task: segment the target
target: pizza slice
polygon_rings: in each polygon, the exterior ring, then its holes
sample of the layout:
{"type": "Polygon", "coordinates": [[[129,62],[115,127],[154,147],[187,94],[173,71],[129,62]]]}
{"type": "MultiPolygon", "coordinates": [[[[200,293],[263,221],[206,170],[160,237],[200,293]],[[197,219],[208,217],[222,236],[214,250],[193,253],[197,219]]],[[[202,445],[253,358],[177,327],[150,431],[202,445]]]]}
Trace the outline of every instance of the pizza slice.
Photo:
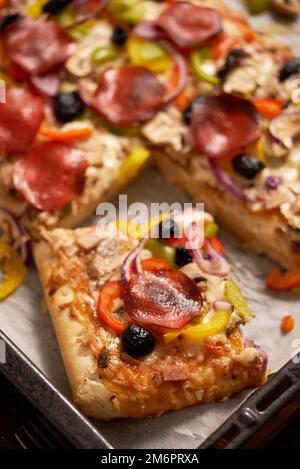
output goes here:
{"type": "Polygon", "coordinates": [[[267,356],[254,342],[244,340],[240,328],[253,316],[240,290],[230,276],[229,267],[222,253],[224,249],[215,236],[216,226],[211,216],[203,212],[195,217],[195,211],[160,221],[157,232],[161,238],[145,236],[140,239],[125,234],[113,237],[102,227],[79,228],[75,230],[56,229],[42,232],[43,239],[35,245],[34,255],[72,389],[75,404],[89,417],[104,419],[120,417],[140,418],[159,415],[166,411],[186,407],[199,403],[224,401],[244,389],[258,387],[266,381],[267,356]],[[195,235],[203,226],[205,235],[201,238],[195,235]]]}
{"type": "MultiPolygon", "coordinates": [[[[161,110],[143,129],[142,133],[155,148],[155,162],[169,179],[177,183],[196,200],[205,203],[207,208],[226,227],[257,251],[267,254],[287,269],[297,269],[300,260],[299,237],[299,139],[300,131],[299,84],[300,62],[286,46],[280,45],[269,36],[256,34],[244,17],[227,8],[221,1],[174,2],[156,22],[179,47],[189,41],[190,52],[187,84],[183,92],[166,108],[161,110]],[[199,45],[199,39],[189,23],[188,11],[199,8],[198,13],[204,5],[212,7],[220,16],[223,32],[209,41],[199,45]]],[[[294,275],[292,285],[299,284],[299,276],[294,275]]],[[[146,31],[139,26],[139,34],[146,36],[146,31]]],[[[207,15],[207,21],[213,21],[207,15]]],[[[194,19],[196,25],[196,13],[194,19]]]]}
{"type": "MultiPolygon", "coordinates": [[[[0,11],[1,71],[1,87],[5,81],[5,90],[1,88],[3,99],[0,105],[0,206],[36,238],[42,227],[50,229],[56,226],[73,227],[95,211],[99,202],[110,197],[119,191],[121,187],[135,177],[151,155],[145,143],[134,131],[104,125],[102,117],[87,106],[81,93],[79,78],[82,72],[77,57],[83,47],[89,57],[93,48],[110,46],[113,27],[108,21],[98,26],[86,42],[76,35],[76,26],[70,30],[62,26],[53,12],[42,12],[41,7],[66,6],[68,2],[30,2],[9,2],[0,11]]],[[[78,17],[74,23],[85,24],[91,12],[83,14],[84,6],[77,5],[75,10],[78,17]]],[[[5,226],[8,215],[1,210],[1,226],[5,226]]]]}

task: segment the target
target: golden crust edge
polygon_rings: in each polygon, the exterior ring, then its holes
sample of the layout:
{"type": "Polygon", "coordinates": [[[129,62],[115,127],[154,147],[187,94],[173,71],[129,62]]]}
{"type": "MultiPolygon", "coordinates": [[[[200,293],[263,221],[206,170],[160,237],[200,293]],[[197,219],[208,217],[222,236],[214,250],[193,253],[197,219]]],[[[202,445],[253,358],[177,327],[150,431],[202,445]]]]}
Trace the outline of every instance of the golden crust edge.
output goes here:
{"type": "Polygon", "coordinates": [[[95,371],[97,366],[95,358],[89,348],[80,346],[80,339],[84,332],[84,328],[79,321],[71,317],[69,307],[62,310],[58,307],[59,302],[57,298],[52,299],[47,292],[47,284],[56,260],[56,257],[52,251],[50,245],[44,241],[41,241],[34,246],[34,257],[44,292],[47,305],[56,334],[64,364],[72,390],[74,403],[84,414],[90,417],[105,420],[116,418],[120,416],[109,400],[110,394],[101,380],[95,371]]]}

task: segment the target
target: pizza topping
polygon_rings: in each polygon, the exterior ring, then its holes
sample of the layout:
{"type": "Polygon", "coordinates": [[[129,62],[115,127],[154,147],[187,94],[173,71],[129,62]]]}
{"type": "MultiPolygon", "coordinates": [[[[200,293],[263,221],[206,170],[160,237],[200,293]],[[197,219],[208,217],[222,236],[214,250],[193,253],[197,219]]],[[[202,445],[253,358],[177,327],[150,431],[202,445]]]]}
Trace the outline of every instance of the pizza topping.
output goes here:
{"type": "Polygon", "coordinates": [[[2,19],[0,28],[0,32],[4,32],[9,26],[21,18],[21,15],[18,13],[14,13],[7,15],[2,19]]]}
{"type": "Polygon", "coordinates": [[[281,329],[283,333],[288,333],[292,331],[294,329],[295,325],[295,318],[291,315],[287,315],[283,317],[281,323],[281,329]]]}
{"type": "Polygon", "coordinates": [[[202,249],[193,249],[193,255],[194,259],[201,271],[206,273],[220,277],[226,277],[229,272],[229,266],[227,262],[223,256],[216,251],[212,244],[210,239],[205,239],[203,245],[202,249]]]}
{"type": "Polygon", "coordinates": [[[1,267],[3,274],[3,278],[0,284],[0,300],[10,295],[23,281],[25,277],[26,273],[26,268],[21,258],[17,252],[9,245],[1,242],[0,245],[0,257],[1,267]]]}
{"type": "Polygon", "coordinates": [[[76,90],[71,92],[63,92],[56,95],[53,102],[54,110],[55,115],[58,120],[64,123],[70,122],[82,114],[85,110],[85,106],[79,94],[76,90]]]}
{"type": "Polygon", "coordinates": [[[191,279],[179,271],[170,270],[168,271],[159,271],[148,273],[134,274],[125,287],[124,296],[124,304],[127,313],[133,321],[139,324],[174,329],[182,327],[192,319],[202,314],[202,301],[201,294],[196,285],[191,279]]]}
{"type": "Polygon", "coordinates": [[[39,134],[42,136],[54,141],[63,142],[74,142],[80,140],[85,140],[93,135],[93,127],[85,125],[84,126],[67,130],[60,130],[43,128],[43,127],[39,130],[39,134]]]}
{"type": "Polygon", "coordinates": [[[244,317],[254,317],[254,315],[250,309],[247,302],[238,286],[232,279],[227,279],[225,287],[225,294],[226,298],[234,307],[235,311],[239,316],[244,317]]]}
{"type": "Polygon", "coordinates": [[[200,80],[211,84],[212,85],[216,86],[220,84],[220,80],[216,73],[216,69],[214,61],[212,59],[211,53],[211,49],[207,47],[208,48],[202,48],[199,50],[193,51],[191,55],[191,61],[192,67],[194,72],[200,80]]]}
{"type": "Polygon", "coordinates": [[[164,334],[164,340],[167,344],[171,342],[181,336],[188,340],[194,341],[197,340],[197,341],[205,339],[221,333],[225,331],[227,327],[231,317],[231,310],[226,311],[219,311],[214,313],[214,314],[208,322],[205,322],[201,319],[198,324],[193,325],[189,325],[176,331],[164,334]]]}
{"type": "Polygon", "coordinates": [[[155,339],[153,335],[147,330],[140,326],[136,324],[130,324],[124,331],[122,335],[122,347],[124,352],[131,356],[138,357],[145,356],[152,352],[155,346],[155,339]]]}
{"type": "Polygon", "coordinates": [[[43,104],[41,99],[33,95],[24,89],[12,87],[6,89],[6,102],[0,104],[0,152],[9,155],[14,155],[27,149],[34,140],[43,118],[43,104]]]}
{"type": "Polygon", "coordinates": [[[219,34],[222,30],[221,16],[216,10],[200,7],[187,2],[178,2],[169,6],[157,20],[157,24],[170,38],[175,44],[181,47],[196,47],[201,45],[209,39],[219,34]]]}
{"type": "Polygon", "coordinates": [[[20,253],[22,260],[26,265],[30,263],[32,253],[30,236],[22,225],[16,217],[11,211],[4,207],[0,206],[0,227],[8,227],[4,232],[0,234],[1,241],[8,243],[16,250],[20,253]]]}
{"type": "Polygon", "coordinates": [[[95,109],[111,122],[116,125],[123,126],[141,123],[151,119],[162,104],[165,93],[165,87],[161,84],[153,73],[141,67],[135,66],[127,66],[117,69],[107,69],[101,76],[92,103],[95,109]]]}
{"type": "Polygon", "coordinates": [[[121,333],[125,330],[127,326],[127,322],[122,319],[120,319],[113,313],[114,307],[114,301],[122,297],[123,293],[122,285],[120,281],[109,281],[104,285],[100,291],[99,296],[97,309],[99,318],[101,322],[115,331],[121,333]]]}
{"type": "Polygon", "coordinates": [[[280,158],[287,155],[289,151],[293,146],[294,139],[299,136],[300,132],[300,112],[298,109],[294,109],[281,114],[270,122],[268,135],[270,142],[270,148],[268,145],[266,148],[267,153],[272,156],[276,156],[280,158]]]}
{"type": "Polygon", "coordinates": [[[273,290],[278,291],[286,291],[300,286],[300,268],[296,266],[296,268],[289,271],[282,275],[277,268],[273,268],[267,279],[267,286],[273,290]]]}
{"type": "Polygon", "coordinates": [[[164,238],[177,237],[179,234],[179,227],[177,223],[172,219],[166,219],[161,221],[158,225],[158,234],[160,238],[164,238]]]}
{"type": "Polygon", "coordinates": [[[257,98],[252,100],[253,103],[260,114],[263,117],[267,119],[272,119],[278,117],[282,112],[284,106],[284,102],[282,100],[271,98],[259,99],[257,98]]]}
{"type": "Polygon", "coordinates": [[[30,75],[42,75],[48,72],[54,68],[63,64],[68,57],[72,50],[72,43],[61,28],[53,22],[49,22],[42,18],[36,19],[35,20],[29,17],[23,17],[12,24],[4,33],[4,43],[7,54],[15,65],[17,65],[30,75]]]}
{"type": "Polygon", "coordinates": [[[192,262],[193,261],[193,257],[191,253],[183,246],[177,246],[175,252],[175,262],[177,266],[182,267],[187,264],[192,262]]]}
{"type": "Polygon", "coordinates": [[[262,132],[262,127],[261,120],[257,111],[253,104],[249,100],[230,94],[224,93],[214,96],[208,96],[198,100],[193,107],[191,122],[192,131],[197,145],[200,152],[210,158],[219,158],[229,156],[237,153],[243,148],[258,140],[262,132]]]}
{"type": "Polygon", "coordinates": [[[232,161],[233,168],[239,175],[249,180],[254,179],[258,173],[263,170],[265,166],[256,156],[248,154],[240,154],[235,157],[232,161]]]}
{"type": "Polygon", "coordinates": [[[296,57],[291,59],[287,61],[280,71],[279,78],[281,82],[285,81],[293,75],[300,71],[300,57],[296,57]]]}
{"type": "Polygon", "coordinates": [[[31,149],[27,155],[22,158],[16,163],[13,176],[14,187],[21,193],[28,203],[39,210],[48,210],[53,211],[61,208],[73,201],[79,198],[83,191],[85,182],[85,172],[87,168],[87,163],[81,151],[71,144],[55,142],[45,142],[37,145],[31,149]]]}
{"type": "Polygon", "coordinates": [[[72,0],[49,0],[43,5],[42,9],[43,13],[53,14],[57,13],[63,9],[66,6],[72,2],[72,0]]]}
{"type": "Polygon", "coordinates": [[[126,30],[124,28],[120,27],[115,27],[112,34],[112,43],[118,46],[121,46],[125,44],[128,38],[128,34],[126,30]]]}
{"type": "Polygon", "coordinates": [[[226,59],[225,64],[222,70],[220,70],[219,74],[220,78],[225,78],[228,74],[230,72],[235,68],[239,66],[244,58],[248,55],[246,53],[243,49],[237,48],[230,51],[226,59]]]}
{"type": "Polygon", "coordinates": [[[49,75],[38,76],[34,76],[30,77],[30,83],[33,87],[35,91],[36,91],[43,96],[53,98],[58,92],[60,84],[60,78],[58,74],[47,74],[49,75]]]}

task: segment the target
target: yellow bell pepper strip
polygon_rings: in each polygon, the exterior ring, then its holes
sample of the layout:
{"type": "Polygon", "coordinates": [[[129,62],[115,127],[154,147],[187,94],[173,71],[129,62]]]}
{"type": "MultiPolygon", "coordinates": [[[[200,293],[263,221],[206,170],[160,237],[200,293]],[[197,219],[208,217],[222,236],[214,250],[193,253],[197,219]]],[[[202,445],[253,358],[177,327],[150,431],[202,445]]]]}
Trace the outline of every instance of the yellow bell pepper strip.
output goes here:
{"type": "Polygon", "coordinates": [[[165,72],[169,70],[172,64],[172,60],[165,50],[161,45],[154,41],[146,41],[142,39],[133,36],[128,39],[126,46],[128,55],[130,60],[133,65],[142,66],[146,68],[155,73],[161,73],[165,72]]]}
{"type": "Polygon", "coordinates": [[[267,279],[267,286],[272,289],[276,291],[286,291],[300,286],[300,267],[291,270],[282,275],[278,269],[274,268],[269,275],[267,279]]]}
{"type": "Polygon", "coordinates": [[[247,302],[238,286],[232,279],[227,279],[225,286],[225,294],[226,298],[234,307],[235,311],[239,316],[244,317],[256,317],[250,309],[247,302]]]}
{"type": "Polygon", "coordinates": [[[93,133],[93,129],[90,127],[84,127],[82,128],[78,128],[70,130],[62,131],[50,129],[42,128],[39,130],[39,134],[42,136],[54,141],[65,142],[73,142],[79,140],[84,140],[90,137],[93,133]]]}
{"type": "Polygon", "coordinates": [[[98,65],[113,59],[117,57],[119,52],[117,48],[111,45],[107,46],[101,46],[94,49],[91,55],[91,60],[94,64],[98,65]]]}
{"type": "Polygon", "coordinates": [[[22,284],[26,274],[26,268],[21,258],[17,252],[8,244],[0,242],[0,260],[2,267],[3,278],[0,283],[0,299],[4,298],[11,294],[18,286],[22,284]]]}
{"type": "Polygon", "coordinates": [[[123,184],[127,183],[135,177],[141,168],[150,157],[150,151],[143,147],[135,147],[130,153],[124,163],[121,169],[118,179],[119,184],[123,184]]]}
{"type": "Polygon", "coordinates": [[[176,268],[175,259],[175,250],[170,246],[169,246],[162,241],[158,239],[152,238],[154,239],[149,239],[146,243],[144,248],[150,251],[153,256],[160,259],[165,260],[168,264],[170,268],[176,268]]]}
{"type": "Polygon", "coordinates": [[[252,100],[253,103],[256,108],[261,115],[263,117],[267,119],[272,119],[280,115],[282,112],[284,104],[282,100],[270,98],[268,99],[259,99],[257,98],[252,100]]]}
{"type": "Polygon", "coordinates": [[[192,52],[190,60],[191,60],[191,64],[194,72],[200,80],[201,80],[216,86],[220,84],[220,79],[216,75],[215,71],[213,68],[213,63],[211,54],[211,50],[208,48],[203,48],[192,52]]]}
{"type": "Polygon", "coordinates": [[[210,222],[205,226],[204,235],[205,233],[205,237],[212,237],[217,235],[218,231],[218,225],[214,222],[210,222]]]}
{"type": "Polygon", "coordinates": [[[206,323],[201,322],[196,325],[189,325],[175,331],[164,334],[164,340],[167,344],[176,339],[180,335],[187,339],[192,340],[202,340],[220,333],[224,331],[230,319],[231,315],[231,311],[221,311],[215,313],[210,320],[206,323]]]}
{"type": "Polygon", "coordinates": [[[108,11],[117,19],[133,24],[137,24],[143,21],[145,14],[146,10],[146,6],[144,0],[111,0],[107,7],[108,11]]]}
{"type": "Polygon", "coordinates": [[[258,14],[268,10],[268,9],[270,2],[269,0],[246,0],[247,5],[251,14],[258,14]]]}
{"type": "Polygon", "coordinates": [[[34,18],[38,18],[42,14],[42,10],[43,6],[47,3],[48,0],[35,0],[34,2],[30,3],[26,10],[28,14],[34,18]]]}

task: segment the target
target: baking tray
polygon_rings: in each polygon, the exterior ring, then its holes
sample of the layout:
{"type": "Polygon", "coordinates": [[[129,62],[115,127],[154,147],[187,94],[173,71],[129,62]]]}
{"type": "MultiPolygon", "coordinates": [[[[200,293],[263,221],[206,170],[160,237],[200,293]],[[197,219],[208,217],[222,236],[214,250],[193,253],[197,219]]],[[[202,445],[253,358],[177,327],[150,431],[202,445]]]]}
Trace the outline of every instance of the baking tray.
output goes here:
{"type": "MultiPolygon", "coordinates": [[[[282,424],[282,420],[286,421],[297,408],[300,402],[300,356],[296,355],[293,359],[279,371],[271,377],[266,385],[252,394],[238,410],[209,437],[200,445],[198,449],[235,449],[243,447],[251,447],[259,445],[265,440],[265,433],[269,438],[274,435],[274,430],[282,424]],[[280,419],[275,424],[270,425],[274,417],[281,415],[280,419]]],[[[112,449],[112,447],[97,428],[75,408],[73,404],[60,393],[47,378],[1,330],[0,339],[5,345],[5,363],[0,363],[0,370],[37,408],[76,448],[103,449],[112,449]]]]}
{"type": "MultiPolygon", "coordinates": [[[[289,295],[269,295],[261,291],[265,276],[272,266],[271,262],[242,250],[235,240],[223,233],[227,254],[235,267],[234,272],[253,308],[260,315],[244,330],[247,338],[254,338],[271,352],[271,367],[276,371],[265,386],[251,395],[247,390],[225,404],[200,406],[167,414],[155,420],[106,422],[94,423],[85,418],[72,404],[70,391],[49,317],[41,314],[42,294],[37,276],[33,269],[29,273],[26,283],[7,302],[0,304],[0,336],[6,345],[5,363],[1,363],[3,348],[0,341],[0,369],[59,431],[77,448],[127,448],[129,441],[132,449],[139,434],[139,448],[146,449],[149,443],[152,449],[162,447],[166,449],[175,448],[182,449],[254,447],[261,443],[264,427],[269,434],[300,406],[300,367],[295,361],[290,361],[299,340],[299,331],[295,330],[286,337],[281,337],[279,329],[280,317],[285,314],[296,314],[300,300],[289,295]],[[281,315],[270,320],[269,309],[274,307],[281,315]],[[218,426],[213,419],[215,413],[221,413],[218,426]],[[176,429],[176,438],[169,429],[176,429]],[[277,418],[276,425],[272,423],[277,418]],[[199,426],[199,413],[201,418],[199,426]]],[[[185,202],[190,201],[181,191],[167,183],[151,169],[128,190],[129,202],[139,201],[170,202],[178,201],[185,202]]],[[[276,35],[286,43],[300,47],[299,35],[300,24],[274,23],[274,19],[268,15],[262,15],[254,19],[256,25],[266,31],[275,31],[276,35]]],[[[241,2],[229,1],[236,5],[241,6],[241,2]]]]}

